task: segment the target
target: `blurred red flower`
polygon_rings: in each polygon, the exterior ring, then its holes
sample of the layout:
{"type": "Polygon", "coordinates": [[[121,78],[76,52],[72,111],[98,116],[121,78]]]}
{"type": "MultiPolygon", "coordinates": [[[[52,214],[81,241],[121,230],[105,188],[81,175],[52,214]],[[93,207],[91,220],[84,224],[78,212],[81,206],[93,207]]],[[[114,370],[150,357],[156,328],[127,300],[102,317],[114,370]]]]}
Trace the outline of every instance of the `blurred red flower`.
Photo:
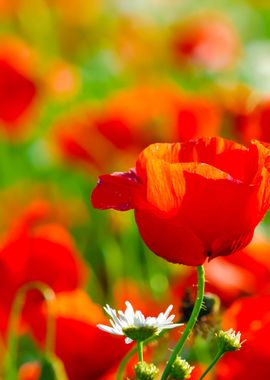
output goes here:
{"type": "Polygon", "coordinates": [[[0,42],[0,124],[1,128],[7,135],[12,136],[18,132],[18,128],[22,124],[23,120],[31,108],[33,103],[36,98],[38,89],[31,72],[32,67],[31,60],[33,58],[30,49],[21,41],[11,38],[2,39],[0,42]]]}
{"type": "Polygon", "coordinates": [[[181,141],[205,135],[218,135],[221,123],[221,115],[219,107],[212,101],[197,95],[188,95],[175,86],[161,84],[163,85],[142,85],[117,92],[107,99],[99,109],[91,109],[83,111],[79,114],[62,121],[56,127],[55,137],[62,156],[71,162],[76,162],[89,169],[116,169],[123,159],[123,153],[126,161],[132,163],[139,152],[152,142],[159,141],[181,141]]]}
{"type": "MultiPolygon", "coordinates": [[[[19,289],[24,285],[33,282],[41,282],[52,288],[56,293],[64,291],[76,289],[84,283],[86,276],[86,269],[80,258],[70,235],[61,225],[54,223],[37,223],[43,215],[44,210],[40,210],[41,214],[32,214],[30,209],[29,219],[24,215],[21,221],[11,230],[0,248],[0,275],[2,279],[0,286],[0,330],[5,333],[7,326],[10,310],[16,294],[19,289]]],[[[25,311],[25,316],[27,319],[27,314],[32,312],[32,308],[36,306],[42,300],[42,296],[36,291],[31,291],[27,299],[25,311]]]]}
{"type": "Polygon", "coordinates": [[[228,353],[218,362],[217,369],[217,380],[223,380],[227,379],[234,380],[255,380],[253,379],[268,380],[270,377],[270,369],[269,365],[270,355],[269,345],[270,333],[270,295],[258,297],[248,298],[244,298],[237,301],[227,310],[224,316],[224,325],[225,329],[232,328],[242,333],[242,340],[246,340],[241,349],[236,352],[228,353]]]}
{"type": "Polygon", "coordinates": [[[239,38],[233,25],[221,14],[210,12],[192,16],[182,25],[177,26],[173,31],[172,42],[172,52],[177,63],[194,65],[212,71],[217,71],[230,68],[236,61],[239,55],[240,47],[239,38]]]}
{"type": "MultiPolygon", "coordinates": [[[[107,323],[107,319],[102,311],[101,307],[94,303],[82,289],[77,291],[58,294],[56,298],[53,302],[51,308],[56,321],[55,350],[56,355],[63,361],[69,380],[96,380],[106,373],[117,364],[131,347],[126,345],[121,337],[117,337],[99,330],[95,325],[99,323],[107,323]]],[[[45,340],[46,326],[46,320],[48,316],[48,311],[45,305],[33,313],[30,327],[35,337],[39,343],[43,344],[45,340]]]]}
{"type": "Polygon", "coordinates": [[[142,238],[153,252],[171,262],[189,265],[201,265],[208,256],[210,260],[217,256],[226,255],[239,250],[247,245],[252,238],[256,226],[260,221],[269,207],[269,185],[270,175],[268,171],[270,152],[265,146],[254,140],[248,148],[231,141],[216,137],[217,138],[202,138],[184,143],[166,144],[154,144],[145,149],[140,155],[136,163],[136,169],[128,172],[100,176],[98,183],[92,194],[92,203],[95,208],[102,209],[111,208],[122,211],[134,209],[136,221],[142,238]]]}
{"type": "Polygon", "coordinates": [[[254,107],[247,112],[238,114],[232,114],[232,119],[235,130],[241,141],[245,142],[255,138],[265,142],[270,142],[270,131],[269,127],[270,119],[270,100],[269,99],[263,100],[254,105],[254,107]]]}
{"type": "Polygon", "coordinates": [[[7,62],[0,58],[0,91],[1,89],[0,98],[1,102],[0,115],[2,122],[9,124],[16,122],[23,113],[28,107],[31,103],[34,96],[35,96],[36,90],[35,86],[30,79],[25,77],[20,73],[12,66],[7,62]]]}

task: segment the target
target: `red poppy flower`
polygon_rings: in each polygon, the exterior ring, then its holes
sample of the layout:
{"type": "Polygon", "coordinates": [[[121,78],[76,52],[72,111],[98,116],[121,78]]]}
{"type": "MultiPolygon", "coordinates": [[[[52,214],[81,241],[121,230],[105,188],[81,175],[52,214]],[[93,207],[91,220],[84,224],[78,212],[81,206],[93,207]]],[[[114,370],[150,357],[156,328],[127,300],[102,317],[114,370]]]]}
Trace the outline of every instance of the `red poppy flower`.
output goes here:
{"type": "Polygon", "coordinates": [[[261,220],[269,206],[269,185],[270,175],[267,169],[270,157],[270,150],[254,140],[248,148],[234,142],[218,138],[202,138],[184,143],[166,144],[154,144],[145,149],[140,155],[136,163],[136,169],[125,173],[116,173],[100,176],[98,183],[92,194],[92,203],[95,208],[104,209],[111,208],[122,211],[134,209],[136,221],[142,238],[153,252],[171,262],[189,265],[201,265],[207,257],[211,259],[217,256],[226,255],[241,249],[249,243],[252,238],[255,227],[261,220]]]}
{"type": "MultiPolygon", "coordinates": [[[[0,275],[2,279],[0,286],[0,330],[5,332],[12,303],[17,292],[23,285],[33,282],[42,282],[52,288],[56,293],[75,289],[81,286],[85,280],[86,268],[80,259],[73,242],[67,231],[60,225],[51,223],[37,226],[30,228],[28,224],[23,224],[11,232],[7,240],[0,249],[0,275]]],[[[43,298],[37,291],[29,292],[24,313],[24,316],[27,320],[27,315],[32,312],[32,308],[41,302],[43,298]]]]}
{"type": "Polygon", "coordinates": [[[270,358],[269,342],[270,336],[270,295],[258,297],[244,298],[235,302],[226,312],[224,316],[224,325],[225,329],[233,328],[235,330],[241,332],[242,340],[247,340],[239,351],[226,354],[218,363],[217,368],[217,380],[223,380],[227,379],[234,380],[255,380],[253,379],[268,380],[270,377],[270,368],[269,364],[270,358]]]}
{"type": "MultiPolygon", "coordinates": [[[[64,292],[57,295],[56,299],[52,302],[51,309],[56,322],[55,337],[55,354],[62,360],[66,370],[69,380],[97,380],[109,370],[117,365],[130,348],[129,346],[125,344],[123,339],[104,332],[98,329],[96,325],[103,322],[107,324],[107,319],[100,306],[94,303],[85,292],[81,290],[71,292],[64,292]]],[[[30,328],[36,340],[42,345],[45,341],[46,329],[46,322],[48,315],[48,310],[44,305],[34,310],[30,322],[30,328]]]]}

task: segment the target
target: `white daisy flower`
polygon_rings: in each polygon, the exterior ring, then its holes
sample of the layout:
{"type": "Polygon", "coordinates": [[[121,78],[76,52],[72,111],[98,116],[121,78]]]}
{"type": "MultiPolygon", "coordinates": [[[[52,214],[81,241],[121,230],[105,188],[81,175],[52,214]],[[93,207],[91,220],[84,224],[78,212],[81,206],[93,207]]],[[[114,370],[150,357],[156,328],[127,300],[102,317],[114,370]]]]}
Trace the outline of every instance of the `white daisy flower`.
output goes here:
{"type": "Polygon", "coordinates": [[[96,326],[102,330],[112,334],[118,335],[125,336],[125,341],[127,344],[133,341],[143,341],[150,337],[154,335],[158,335],[162,330],[175,328],[184,325],[177,323],[178,324],[171,323],[176,315],[169,315],[174,305],[170,305],[164,313],[160,313],[157,317],[145,317],[140,310],[134,311],[134,310],[130,302],[126,301],[126,308],[125,312],[119,310],[118,312],[107,305],[103,308],[110,317],[110,322],[112,327],[100,324],[96,326]]]}

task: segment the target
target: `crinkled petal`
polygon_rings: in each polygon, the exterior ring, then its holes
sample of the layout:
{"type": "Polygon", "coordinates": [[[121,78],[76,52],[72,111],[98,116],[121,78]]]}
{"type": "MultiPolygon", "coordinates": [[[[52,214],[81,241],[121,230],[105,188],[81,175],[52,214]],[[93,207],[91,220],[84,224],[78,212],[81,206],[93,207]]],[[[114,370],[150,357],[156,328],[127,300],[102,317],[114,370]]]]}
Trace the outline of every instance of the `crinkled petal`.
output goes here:
{"type": "Polygon", "coordinates": [[[134,193],[139,185],[139,180],[134,171],[130,170],[129,172],[115,173],[108,175],[108,174],[100,176],[97,184],[92,193],[91,200],[93,207],[104,210],[111,208],[121,211],[126,211],[130,209],[134,208],[134,193]]]}

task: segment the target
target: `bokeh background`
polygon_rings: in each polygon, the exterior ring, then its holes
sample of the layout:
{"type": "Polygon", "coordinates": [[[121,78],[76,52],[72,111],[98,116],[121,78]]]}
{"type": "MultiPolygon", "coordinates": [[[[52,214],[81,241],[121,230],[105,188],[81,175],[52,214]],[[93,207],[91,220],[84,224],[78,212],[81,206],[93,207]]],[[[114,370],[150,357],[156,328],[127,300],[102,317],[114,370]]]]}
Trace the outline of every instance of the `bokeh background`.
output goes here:
{"type": "MultiPolygon", "coordinates": [[[[107,322],[101,308],[106,302],[117,308],[123,308],[127,299],[147,314],[154,315],[173,303],[177,319],[185,320],[192,305],[197,275],[193,268],[170,264],[148,251],[138,234],[132,213],[102,212],[91,208],[90,195],[100,174],[126,170],[134,166],[138,153],[150,143],[183,141],[201,136],[222,136],[246,145],[254,138],[270,143],[270,2],[266,0],[205,1],[177,0],[0,0],[0,326],[1,334],[0,357],[0,379],[34,380],[41,379],[76,380],[115,379],[116,367],[129,348],[122,341],[98,330],[95,324],[107,322]],[[14,300],[23,300],[24,307],[14,307],[14,300]],[[47,321],[52,317],[55,323],[52,329],[47,321]],[[27,291],[27,286],[40,289],[27,291]]],[[[251,343],[237,355],[224,359],[211,379],[270,379],[269,365],[270,351],[266,345],[270,322],[270,254],[270,219],[267,215],[256,232],[253,242],[242,252],[206,264],[207,282],[206,289],[219,297],[209,298],[209,310],[202,316],[197,328],[197,336],[183,355],[197,365],[193,375],[196,380],[201,370],[211,358],[214,352],[213,333],[223,317],[228,326],[243,330],[251,343]]],[[[173,332],[160,346],[156,360],[161,363],[168,353],[166,347],[171,346],[180,335],[173,332]]],[[[131,362],[128,376],[133,376],[131,362]]],[[[149,349],[149,361],[154,357],[149,349]]]]}

